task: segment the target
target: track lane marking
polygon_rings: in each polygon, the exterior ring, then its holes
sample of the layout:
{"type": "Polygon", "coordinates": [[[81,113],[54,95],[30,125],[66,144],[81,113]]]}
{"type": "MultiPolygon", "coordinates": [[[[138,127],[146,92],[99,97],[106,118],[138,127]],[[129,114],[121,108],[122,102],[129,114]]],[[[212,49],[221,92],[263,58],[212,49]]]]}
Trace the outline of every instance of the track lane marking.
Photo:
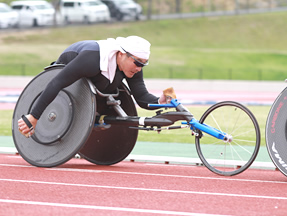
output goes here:
{"type": "MultiPolygon", "coordinates": [[[[264,183],[287,184],[287,182],[285,181],[273,181],[263,180],[243,179],[239,179],[227,177],[210,177],[194,176],[174,175],[168,174],[148,173],[131,172],[119,171],[98,170],[85,169],[65,168],[42,168],[48,171],[60,171],[77,172],[98,173],[113,173],[117,174],[138,175],[154,176],[167,177],[181,178],[200,179],[214,180],[231,181],[235,181],[263,183],[264,183]]],[[[4,164],[0,164],[0,166],[7,166],[16,167],[23,168],[21,167],[29,168],[40,169],[37,167],[26,165],[22,165],[4,164]]]]}
{"type": "Polygon", "coordinates": [[[133,208],[115,207],[102,206],[88,205],[70,204],[60,203],[40,202],[32,201],[14,200],[10,200],[0,199],[0,202],[5,203],[19,204],[34,205],[50,206],[55,207],[76,208],[90,209],[97,210],[119,211],[129,212],[144,213],[161,214],[168,215],[172,215],[193,216],[218,216],[220,215],[210,214],[193,213],[189,212],[170,211],[162,210],[142,209],[133,208]]]}
{"type": "Polygon", "coordinates": [[[153,192],[174,193],[191,194],[204,195],[223,196],[236,197],[251,198],[268,199],[283,200],[287,200],[287,197],[264,196],[254,195],[237,194],[219,193],[210,192],[190,191],[178,190],[158,189],[146,188],[126,187],[113,186],[97,185],[81,184],[67,183],[55,182],[35,181],[25,180],[5,179],[0,179],[0,181],[14,182],[21,183],[41,184],[54,185],[68,186],[79,187],[100,188],[109,189],[128,190],[143,191],[153,192]]]}

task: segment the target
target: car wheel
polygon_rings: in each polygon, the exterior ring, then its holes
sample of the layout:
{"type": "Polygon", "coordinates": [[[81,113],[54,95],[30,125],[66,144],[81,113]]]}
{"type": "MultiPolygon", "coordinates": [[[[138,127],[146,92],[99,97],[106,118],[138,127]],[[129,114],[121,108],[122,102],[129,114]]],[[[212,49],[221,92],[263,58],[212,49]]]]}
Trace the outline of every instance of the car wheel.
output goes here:
{"type": "Polygon", "coordinates": [[[38,27],[39,25],[37,20],[36,17],[33,21],[33,27],[38,27]]]}
{"type": "Polygon", "coordinates": [[[89,17],[90,16],[84,16],[83,21],[84,24],[90,24],[91,23],[89,17]]]}
{"type": "Polygon", "coordinates": [[[122,21],[124,16],[123,15],[122,13],[118,12],[117,11],[116,18],[118,21],[122,21]]]}
{"type": "Polygon", "coordinates": [[[66,25],[70,24],[68,16],[65,16],[64,21],[65,26],[66,25]]]}

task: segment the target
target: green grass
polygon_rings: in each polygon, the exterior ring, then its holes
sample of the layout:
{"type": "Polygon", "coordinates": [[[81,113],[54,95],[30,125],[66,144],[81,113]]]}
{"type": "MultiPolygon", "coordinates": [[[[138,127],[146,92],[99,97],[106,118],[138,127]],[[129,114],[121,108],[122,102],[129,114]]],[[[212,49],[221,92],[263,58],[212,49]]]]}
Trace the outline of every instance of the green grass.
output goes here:
{"type": "MultiPolygon", "coordinates": [[[[139,131],[138,141],[160,142],[181,143],[187,143],[194,142],[194,137],[192,137],[189,129],[180,129],[176,130],[163,130],[159,135],[157,132],[149,131],[139,131]]],[[[266,119],[268,115],[269,109],[270,111],[270,106],[251,106],[247,107],[252,111],[256,118],[258,122],[261,132],[261,141],[262,145],[265,145],[265,134],[264,130],[265,130],[266,119]]],[[[12,136],[11,126],[13,111],[11,110],[0,110],[1,117],[0,128],[0,136],[12,136]]],[[[208,106],[193,106],[189,108],[190,112],[194,115],[195,118],[199,120],[201,116],[208,108],[208,106]]],[[[138,115],[141,116],[150,117],[155,115],[155,111],[144,110],[139,108],[138,111],[138,115]]],[[[178,121],[177,124],[181,124],[178,121]]]]}
{"type": "Polygon", "coordinates": [[[188,19],[144,21],[136,22],[99,24],[87,26],[72,26],[60,28],[37,29],[17,32],[15,34],[7,33],[0,34],[0,74],[35,75],[51,62],[55,60],[68,45],[79,40],[93,39],[97,40],[112,37],[134,35],[139,35],[149,40],[152,44],[151,48],[150,65],[144,69],[144,77],[151,78],[212,79],[271,80],[281,80],[286,78],[287,74],[286,70],[287,42],[285,35],[287,35],[287,28],[286,24],[287,12],[219,17],[208,17],[188,19]]]}
{"type": "Polygon", "coordinates": [[[0,110],[1,117],[0,126],[0,136],[12,136],[11,124],[12,122],[13,110],[0,110]]]}

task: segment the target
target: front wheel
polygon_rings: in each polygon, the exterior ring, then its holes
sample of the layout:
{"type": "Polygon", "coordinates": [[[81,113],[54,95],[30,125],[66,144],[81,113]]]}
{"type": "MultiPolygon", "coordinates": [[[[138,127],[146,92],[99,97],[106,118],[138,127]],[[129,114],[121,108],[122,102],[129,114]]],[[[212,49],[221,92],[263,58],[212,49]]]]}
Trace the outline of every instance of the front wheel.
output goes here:
{"type": "MultiPolygon", "coordinates": [[[[197,136],[195,140],[197,152],[202,162],[208,169],[217,174],[226,176],[230,176],[238,174],[246,170],[254,161],[258,153],[260,145],[260,130],[256,119],[249,109],[239,103],[226,101],[215,104],[212,106],[204,113],[199,122],[210,126],[228,134],[231,138],[227,141],[218,139],[207,134],[203,134],[203,136],[197,136]]],[[[201,130],[197,132],[201,135],[201,130]]]]}

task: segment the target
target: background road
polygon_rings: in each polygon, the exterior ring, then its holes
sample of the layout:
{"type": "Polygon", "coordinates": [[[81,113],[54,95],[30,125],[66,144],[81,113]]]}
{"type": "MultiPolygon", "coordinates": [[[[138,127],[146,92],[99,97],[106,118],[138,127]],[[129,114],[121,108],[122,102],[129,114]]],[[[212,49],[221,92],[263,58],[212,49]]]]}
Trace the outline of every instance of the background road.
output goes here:
{"type": "MultiPolygon", "coordinates": [[[[159,96],[164,89],[168,87],[172,87],[174,88],[178,98],[183,104],[210,104],[224,100],[231,100],[247,104],[271,105],[279,94],[287,85],[284,81],[246,81],[224,80],[190,80],[168,79],[144,79],[148,90],[152,93],[159,96]]],[[[11,76],[0,76],[0,103],[2,103],[2,107],[9,102],[16,102],[19,95],[25,86],[30,82],[33,77],[11,76]]]]}

